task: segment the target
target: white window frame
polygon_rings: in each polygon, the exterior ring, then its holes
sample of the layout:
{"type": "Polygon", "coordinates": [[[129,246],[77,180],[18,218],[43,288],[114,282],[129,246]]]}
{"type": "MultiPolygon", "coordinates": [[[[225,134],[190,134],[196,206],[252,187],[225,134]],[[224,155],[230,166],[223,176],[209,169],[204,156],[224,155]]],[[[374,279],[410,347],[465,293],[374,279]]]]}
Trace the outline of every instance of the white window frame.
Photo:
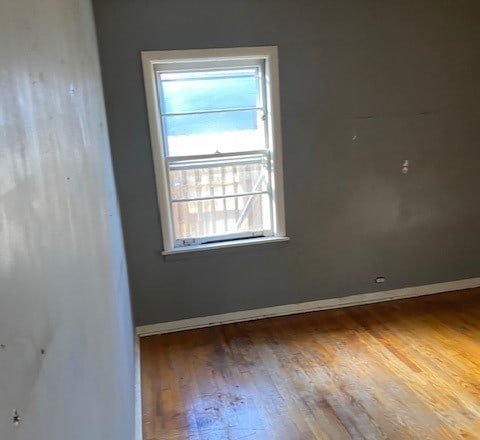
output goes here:
{"type": "Polygon", "coordinates": [[[283,179],[283,172],[280,115],[279,83],[278,66],[278,51],[276,46],[257,47],[155,51],[141,51],[152,150],[156,180],[157,192],[164,246],[164,255],[210,249],[289,240],[286,236],[283,179]],[[221,68],[249,61],[257,62],[263,59],[265,76],[264,83],[265,100],[268,137],[268,150],[270,159],[272,206],[273,215],[272,222],[272,236],[264,237],[230,240],[212,243],[187,246],[177,246],[175,240],[173,218],[169,193],[167,162],[164,152],[163,130],[159,106],[156,74],[160,65],[165,66],[175,68],[176,64],[186,65],[190,63],[194,66],[201,62],[218,64],[221,68]]]}

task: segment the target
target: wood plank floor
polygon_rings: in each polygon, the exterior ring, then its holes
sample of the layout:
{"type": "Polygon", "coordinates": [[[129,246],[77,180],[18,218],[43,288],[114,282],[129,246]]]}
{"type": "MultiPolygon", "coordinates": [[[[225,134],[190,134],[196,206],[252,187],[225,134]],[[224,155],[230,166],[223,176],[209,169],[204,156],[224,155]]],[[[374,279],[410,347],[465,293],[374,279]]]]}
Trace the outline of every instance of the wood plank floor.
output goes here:
{"type": "Polygon", "coordinates": [[[141,345],[144,440],[153,440],[302,439],[480,439],[480,288],[407,300],[248,322],[142,338],[141,345]]]}

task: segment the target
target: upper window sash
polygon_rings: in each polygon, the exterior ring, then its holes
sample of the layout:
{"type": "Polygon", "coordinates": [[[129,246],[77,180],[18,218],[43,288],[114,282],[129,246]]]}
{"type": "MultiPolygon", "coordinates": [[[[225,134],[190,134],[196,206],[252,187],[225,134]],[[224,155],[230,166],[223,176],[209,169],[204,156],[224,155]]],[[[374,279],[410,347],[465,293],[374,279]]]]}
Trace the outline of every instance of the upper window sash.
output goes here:
{"type": "Polygon", "coordinates": [[[158,108],[165,156],[180,155],[204,154],[210,151],[231,152],[264,148],[268,148],[267,110],[264,85],[265,79],[265,60],[241,60],[227,62],[183,62],[157,65],[155,69],[158,100],[158,108]],[[235,93],[236,89],[245,89],[245,94],[235,93]],[[238,131],[244,132],[245,136],[238,136],[238,131]],[[234,93],[225,94],[230,88],[234,93]],[[240,141],[245,145],[238,145],[240,141]]]}

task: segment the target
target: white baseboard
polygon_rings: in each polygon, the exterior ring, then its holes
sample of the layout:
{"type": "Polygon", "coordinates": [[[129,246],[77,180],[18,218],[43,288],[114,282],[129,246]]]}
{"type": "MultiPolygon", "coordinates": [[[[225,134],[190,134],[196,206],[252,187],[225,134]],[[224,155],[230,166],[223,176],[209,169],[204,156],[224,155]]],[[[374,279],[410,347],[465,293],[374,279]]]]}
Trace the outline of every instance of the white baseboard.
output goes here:
{"type": "Polygon", "coordinates": [[[461,280],[385,291],[353,295],[339,298],[325,299],[308,302],[263,308],[251,310],[181,320],[141,326],[137,327],[136,331],[139,337],[218,325],[223,324],[294,314],[374,303],[414,297],[451,291],[480,287],[480,277],[461,280]]]}
{"type": "Polygon", "coordinates": [[[140,348],[140,344],[139,337],[140,336],[136,335],[135,340],[135,440],[143,440],[142,423],[142,410],[141,387],[141,369],[140,348]]]}

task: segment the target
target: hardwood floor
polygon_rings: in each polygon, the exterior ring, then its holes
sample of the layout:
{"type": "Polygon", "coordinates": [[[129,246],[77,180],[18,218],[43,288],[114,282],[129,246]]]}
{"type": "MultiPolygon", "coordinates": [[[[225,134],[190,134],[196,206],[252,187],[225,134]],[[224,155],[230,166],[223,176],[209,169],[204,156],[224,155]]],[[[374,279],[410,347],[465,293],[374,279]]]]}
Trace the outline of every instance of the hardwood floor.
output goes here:
{"type": "Polygon", "coordinates": [[[142,338],[141,346],[144,440],[154,440],[301,439],[480,439],[480,288],[407,300],[275,318],[142,338]]]}

